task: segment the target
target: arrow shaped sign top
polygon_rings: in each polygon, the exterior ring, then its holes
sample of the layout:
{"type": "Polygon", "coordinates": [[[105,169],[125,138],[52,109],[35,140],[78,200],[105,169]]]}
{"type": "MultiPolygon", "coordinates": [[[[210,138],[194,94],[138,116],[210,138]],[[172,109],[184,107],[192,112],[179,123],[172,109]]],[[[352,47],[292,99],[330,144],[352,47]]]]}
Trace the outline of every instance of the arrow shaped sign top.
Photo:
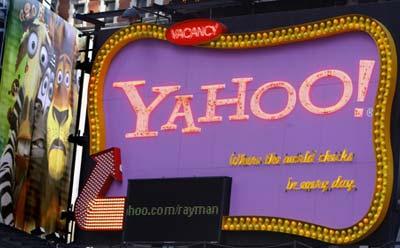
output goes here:
{"type": "Polygon", "coordinates": [[[122,181],[121,160],[120,149],[114,147],[92,155],[91,157],[96,163],[83,188],[77,199],[75,206],[75,219],[77,224],[82,230],[91,231],[101,230],[120,231],[123,229],[123,217],[124,213],[125,197],[112,197],[106,198],[104,197],[110,186],[113,180],[122,181]]]}

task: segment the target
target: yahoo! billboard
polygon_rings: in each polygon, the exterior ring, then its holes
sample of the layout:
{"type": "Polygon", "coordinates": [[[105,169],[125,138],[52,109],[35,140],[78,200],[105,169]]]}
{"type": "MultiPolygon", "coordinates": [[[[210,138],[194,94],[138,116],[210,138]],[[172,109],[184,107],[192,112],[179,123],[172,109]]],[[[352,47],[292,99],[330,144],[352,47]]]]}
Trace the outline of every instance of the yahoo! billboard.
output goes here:
{"type": "Polygon", "coordinates": [[[392,188],[393,167],[389,129],[391,106],[396,75],[395,68],[395,52],[390,35],[382,25],[370,18],[362,16],[345,16],[308,24],[249,34],[225,34],[201,47],[181,47],[165,42],[165,28],[152,25],[131,26],[116,33],[104,44],[96,59],[90,84],[89,101],[91,140],[91,152],[96,153],[108,147],[120,147],[124,181],[112,184],[108,196],[126,196],[127,179],[173,177],[214,176],[231,176],[232,182],[230,215],[224,218],[223,229],[227,231],[260,230],[289,233],[333,243],[350,243],[361,239],[376,229],[385,215],[392,188]]]}

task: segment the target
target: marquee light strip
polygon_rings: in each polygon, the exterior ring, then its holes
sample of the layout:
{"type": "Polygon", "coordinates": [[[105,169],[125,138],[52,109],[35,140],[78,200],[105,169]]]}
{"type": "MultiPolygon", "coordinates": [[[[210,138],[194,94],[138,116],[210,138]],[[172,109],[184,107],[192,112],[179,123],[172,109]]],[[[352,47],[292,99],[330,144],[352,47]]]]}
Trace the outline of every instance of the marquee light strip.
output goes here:
{"type": "Polygon", "coordinates": [[[125,198],[103,198],[105,194],[108,190],[111,184],[113,179],[120,181],[122,180],[120,149],[118,148],[111,148],[91,156],[96,163],[96,164],[92,172],[89,176],[76,202],[75,209],[75,218],[78,225],[82,230],[91,231],[97,230],[112,231],[121,231],[123,227],[123,221],[125,198]]]}
{"type": "MultiPolygon", "coordinates": [[[[393,182],[393,162],[390,137],[390,116],[397,73],[397,64],[396,51],[392,37],[386,28],[379,22],[369,17],[360,15],[346,15],[310,23],[252,33],[236,34],[224,34],[216,40],[203,45],[203,47],[218,49],[248,49],[262,47],[269,47],[329,37],[344,33],[355,32],[363,32],[367,34],[375,41],[380,57],[380,76],[377,95],[375,101],[373,120],[373,142],[375,150],[375,157],[377,162],[376,173],[375,190],[371,205],[364,217],[352,226],[340,229],[335,229],[301,221],[282,218],[259,216],[228,216],[223,218],[223,231],[271,231],[292,234],[315,239],[334,244],[348,244],[356,242],[364,238],[375,230],[384,219],[389,205],[393,182]]],[[[89,120],[91,136],[90,145],[90,153],[95,153],[105,148],[105,119],[103,113],[103,94],[105,78],[113,57],[126,45],[137,40],[152,38],[161,40],[165,40],[166,27],[149,24],[137,24],[122,29],[114,34],[107,40],[99,51],[93,65],[91,77],[89,84],[89,120]]]]}

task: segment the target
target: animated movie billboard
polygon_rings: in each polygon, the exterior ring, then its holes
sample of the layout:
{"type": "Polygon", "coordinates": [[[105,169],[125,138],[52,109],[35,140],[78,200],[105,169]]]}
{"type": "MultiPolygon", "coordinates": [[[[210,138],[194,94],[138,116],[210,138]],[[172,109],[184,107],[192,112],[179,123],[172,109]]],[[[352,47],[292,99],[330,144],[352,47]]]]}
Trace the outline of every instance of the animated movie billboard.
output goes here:
{"type": "Polygon", "coordinates": [[[0,210],[0,222],[28,231],[40,226],[48,232],[65,229],[65,222],[60,220],[60,213],[67,208],[70,178],[72,147],[67,141],[68,135],[74,132],[78,97],[78,86],[74,71],[77,52],[77,30],[37,1],[29,0],[17,0],[11,2],[7,24],[2,75],[0,89],[0,195],[1,199],[0,210]]]}
{"type": "MultiPolygon", "coordinates": [[[[391,35],[382,24],[367,16],[347,15],[309,23],[252,33],[224,34],[200,46],[176,46],[166,41],[167,28],[154,25],[136,25],[122,29],[111,36],[99,51],[94,63],[89,89],[90,148],[96,159],[97,165],[79,197],[93,203],[90,209],[83,205],[76,209],[77,222],[84,230],[123,230],[122,214],[128,179],[218,176],[232,177],[232,187],[229,216],[224,217],[223,231],[265,231],[293,234],[335,244],[347,244],[362,240],[379,226],[386,214],[393,186],[393,162],[390,137],[390,116],[396,78],[396,53],[391,35]],[[122,183],[114,181],[107,195],[99,195],[105,190],[93,182],[105,182],[110,174],[117,180],[121,179],[119,168],[106,167],[115,152],[107,155],[98,152],[111,147],[121,148],[122,183]],[[105,209],[119,217],[104,221],[99,220],[100,212],[106,216],[105,209]],[[99,215],[94,214],[97,206],[99,215]],[[99,192],[97,196],[90,193],[99,192]]],[[[179,39],[202,35],[201,27],[183,28],[179,39]]],[[[150,208],[142,212],[151,217],[152,212],[150,208]]]]}

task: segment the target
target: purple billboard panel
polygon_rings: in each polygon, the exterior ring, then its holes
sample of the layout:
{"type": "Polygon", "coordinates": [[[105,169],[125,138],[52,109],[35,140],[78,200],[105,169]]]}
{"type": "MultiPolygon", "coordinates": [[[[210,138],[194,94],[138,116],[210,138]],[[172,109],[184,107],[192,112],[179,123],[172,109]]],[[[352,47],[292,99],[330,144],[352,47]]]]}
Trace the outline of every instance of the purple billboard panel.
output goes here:
{"type": "MultiPolygon", "coordinates": [[[[233,180],[230,215],[276,216],[316,223],[333,228],[342,228],[353,225],[367,213],[374,191],[375,171],[375,156],[372,141],[372,125],[371,114],[379,76],[379,57],[374,42],[367,34],[353,33],[338,36],[334,38],[273,48],[267,48],[245,51],[216,51],[197,48],[176,47],[165,42],[144,40],[129,44],[114,57],[106,77],[104,93],[104,102],[107,147],[121,147],[124,179],[123,184],[115,183],[111,186],[110,195],[125,195],[128,179],[147,178],[204,176],[230,176],[233,180]],[[305,108],[300,101],[299,91],[305,79],[316,73],[329,70],[340,71],[349,78],[353,90],[345,104],[335,112],[316,114],[305,108]],[[123,89],[116,87],[116,81],[125,84],[130,81],[144,81],[139,85],[129,87],[137,89],[137,96],[143,100],[144,106],[148,107],[158,97],[152,88],[178,85],[180,89],[170,93],[148,114],[148,132],[158,132],[157,136],[125,137],[136,131],[137,115],[123,89]],[[176,129],[165,131],[161,129],[168,121],[180,95],[191,95],[190,105],[195,127],[202,129],[197,132],[183,133],[184,129],[189,126],[184,115],[175,119],[176,129]],[[269,115],[285,110],[288,103],[293,105],[289,113],[277,119],[264,119],[255,115],[250,106],[252,98],[260,87],[271,82],[285,82],[293,89],[294,97],[288,97],[288,89],[281,87],[274,87],[264,91],[259,100],[259,109],[269,115]],[[216,92],[216,100],[232,99],[231,103],[215,104],[215,116],[220,116],[221,121],[199,122],[199,118],[206,116],[207,96],[211,90],[201,90],[208,85],[221,85],[216,92]],[[246,85],[243,104],[246,117],[240,120],[230,120],[229,116],[236,115],[238,105],[238,84],[231,81],[235,78],[252,78],[246,85]],[[359,78],[361,71],[360,64],[366,61],[376,62],[371,67],[366,94],[363,101],[358,101],[358,91],[362,90],[359,78]],[[318,162],[322,154],[328,153],[332,154],[346,152],[354,155],[351,161],[318,162]],[[340,177],[354,182],[352,186],[324,191],[323,181],[335,181],[340,177]],[[315,182],[319,180],[322,186],[313,190],[287,190],[290,183],[315,182]],[[315,157],[311,163],[284,163],[284,157],[308,153],[315,157]],[[271,155],[281,158],[278,164],[268,164],[271,155]],[[354,115],[358,107],[366,112],[360,117],[354,115]],[[249,162],[243,162],[243,155],[251,158],[249,162]]],[[[321,109],[336,105],[341,101],[345,86],[341,79],[332,75],[322,77],[312,85],[308,94],[313,104],[321,109]]],[[[184,113],[183,106],[178,112],[184,113]]]]}
{"type": "MultiPolygon", "coordinates": [[[[91,80],[101,86],[92,85],[89,108],[95,118],[91,118],[91,152],[97,152],[102,147],[120,147],[124,180],[111,185],[108,196],[126,196],[128,179],[222,176],[232,177],[230,216],[224,220],[224,230],[262,230],[292,233],[333,243],[352,242],[373,229],[386,210],[384,196],[391,191],[391,158],[385,114],[390,112],[392,94],[388,88],[394,77],[385,71],[392,62],[390,53],[384,53],[368,32],[339,32],[326,38],[322,32],[319,39],[299,39],[303,42],[281,42],[281,46],[259,46],[255,49],[209,49],[202,47],[179,47],[158,39],[136,39],[131,27],[132,37],[122,31],[111,38],[99,53],[108,55],[98,57],[91,80]],[[123,44],[114,49],[114,39],[121,39],[123,44]],[[360,235],[353,235],[354,227],[360,228],[360,235]],[[323,235],[332,232],[331,236],[323,235]]],[[[210,43],[209,47],[240,47],[250,43],[229,41],[242,38],[261,37],[262,42],[271,42],[261,34],[246,36],[223,36],[215,42],[210,43]]]]}

